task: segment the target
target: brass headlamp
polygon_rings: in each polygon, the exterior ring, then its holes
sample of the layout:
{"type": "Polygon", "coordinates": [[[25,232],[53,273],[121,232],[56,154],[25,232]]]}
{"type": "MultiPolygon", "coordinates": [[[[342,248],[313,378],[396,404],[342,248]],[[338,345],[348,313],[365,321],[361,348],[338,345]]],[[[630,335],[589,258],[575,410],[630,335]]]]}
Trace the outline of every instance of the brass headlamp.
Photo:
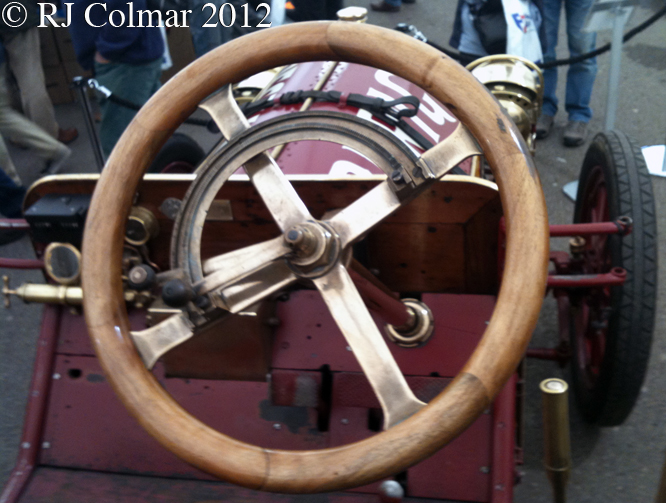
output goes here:
{"type": "Polygon", "coordinates": [[[540,114],[543,98],[544,85],[543,75],[539,67],[525,58],[509,55],[491,55],[474,61],[466,67],[480,82],[484,84],[497,99],[517,126],[528,146],[532,155],[534,155],[536,134],[536,123],[540,114]]]}

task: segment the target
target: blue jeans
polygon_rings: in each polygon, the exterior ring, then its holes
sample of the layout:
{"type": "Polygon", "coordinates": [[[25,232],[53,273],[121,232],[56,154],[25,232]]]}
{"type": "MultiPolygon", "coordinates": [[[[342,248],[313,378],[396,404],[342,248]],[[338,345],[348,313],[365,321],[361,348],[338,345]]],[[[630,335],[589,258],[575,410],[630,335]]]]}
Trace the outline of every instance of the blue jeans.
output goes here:
{"type": "MultiPolygon", "coordinates": [[[[581,31],[585,20],[593,2],[592,0],[544,0],[544,18],[548,48],[544,56],[544,62],[552,61],[556,59],[555,47],[557,46],[558,32],[561,8],[564,3],[567,26],[567,37],[570,56],[574,57],[588,52],[594,49],[596,41],[596,33],[585,33],[581,31]]],[[[565,108],[571,121],[589,122],[592,116],[592,111],[589,106],[594,82],[597,70],[596,58],[592,58],[569,66],[566,85],[565,108]]],[[[556,96],[557,82],[557,68],[551,68],[544,71],[545,88],[544,93],[543,114],[553,116],[557,113],[558,101],[556,96]]]]}
{"type": "Polygon", "coordinates": [[[200,57],[219,46],[243,34],[238,28],[243,22],[243,13],[242,9],[235,6],[236,18],[232,26],[232,13],[229,4],[222,11],[224,24],[229,25],[227,28],[219,20],[219,13],[226,0],[191,0],[191,6],[192,12],[190,22],[190,30],[196,56],[200,57]],[[206,3],[213,3],[216,7],[215,16],[210,6],[203,9],[206,3]],[[215,25],[215,27],[207,26],[203,24],[215,25]]]}
{"type": "MultiPolygon", "coordinates": [[[[114,62],[103,64],[95,62],[95,74],[98,82],[109,89],[113,94],[142,107],[160,86],[162,57],[150,62],[139,64],[118,63],[114,62]]],[[[138,111],[133,110],[104,99],[100,104],[102,119],[100,127],[100,139],[105,156],[108,157],[118,140],[138,111]]]]}

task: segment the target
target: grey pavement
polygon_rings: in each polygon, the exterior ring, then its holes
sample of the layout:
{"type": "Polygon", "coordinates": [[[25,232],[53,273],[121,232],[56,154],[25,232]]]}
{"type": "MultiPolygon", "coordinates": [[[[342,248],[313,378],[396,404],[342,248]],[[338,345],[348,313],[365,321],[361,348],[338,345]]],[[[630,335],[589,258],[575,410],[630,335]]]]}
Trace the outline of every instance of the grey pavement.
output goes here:
{"type": "MultiPolygon", "coordinates": [[[[656,327],[649,371],[636,408],[625,424],[616,428],[601,429],[585,425],[572,406],[571,421],[574,466],[569,487],[569,502],[653,502],[666,449],[666,342],[665,269],[659,268],[659,284],[656,327]]],[[[666,137],[666,20],[662,19],[624,47],[616,128],[630,135],[641,145],[663,144],[666,137]]],[[[4,484],[16,460],[41,311],[40,306],[15,303],[11,310],[0,310],[0,487],[4,484]]],[[[525,448],[525,463],[520,469],[523,474],[522,481],[515,489],[515,501],[519,503],[552,501],[549,486],[542,468],[542,441],[540,403],[538,384],[542,378],[554,376],[569,379],[568,369],[560,370],[554,362],[528,361],[525,448]]],[[[562,193],[562,185],[577,178],[590,137],[583,147],[563,148],[560,137],[566,118],[562,110],[556,118],[556,128],[549,138],[538,143],[536,162],[543,184],[551,223],[568,223],[572,221],[573,205],[562,193]]],[[[391,28],[400,21],[415,24],[432,40],[447,47],[455,10],[454,0],[417,0],[416,4],[403,6],[401,12],[393,14],[370,13],[369,22],[391,28]]],[[[95,166],[78,105],[57,106],[57,114],[62,127],[77,125],[82,136],[72,145],[74,152],[63,172],[95,172],[95,166]]],[[[592,101],[594,116],[590,124],[591,131],[598,132],[603,128],[608,76],[609,55],[598,57],[599,68],[592,101]]],[[[554,301],[547,299],[533,341],[534,346],[554,345],[557,340],[557,321],[554,301]]],[[[659,248],[666,251],[666,180],[652,177],[658,217],[659,248]]],[[[30,153],[12,149],[16,164],[22,167],[26,183],[38,179],[40,164],[30,153]]],[[[27,258],[33,256],[29,240],[25,238],[19,242],[0,248],[0,256],[27,258]]],[[[636,9],[628,27],[633,27],[651,15],[663,2],[647,3],[636,9]]],[[[17,285],[25,281],[41,282],[41,272],[12,271],[12,283],[17,285]]],[[[197,138],[205,148],[214,140],[210,134],[195,127],[184,127],[185,131],[197,138]]],[[[558,96],[564,101],[564,71],[560,75],[558,96]]],[[[598,46],[608,41],[611,33],[600,33],[598,46]]],[[[557,52],[560,58],[568,56],[562,42],[557,52]]],[[[553,247],[564,249],[566,240],[553,241],[553,247]]],[[[359,0],[353,4],[369,7],[369,0],[359,0]]]]}

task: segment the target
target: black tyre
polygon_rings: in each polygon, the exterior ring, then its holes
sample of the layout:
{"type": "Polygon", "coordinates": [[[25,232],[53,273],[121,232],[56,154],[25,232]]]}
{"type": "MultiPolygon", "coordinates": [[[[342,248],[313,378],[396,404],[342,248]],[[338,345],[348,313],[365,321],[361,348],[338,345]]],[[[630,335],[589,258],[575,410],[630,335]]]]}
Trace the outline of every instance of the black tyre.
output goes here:
{"type": "Polygon", "coordinates": [[[148,169],[147,173],[193,173],[198,165],[205,158],[205,153],[196,141],[184,134],[180,133],[174,133],[164,145],[148,169]]]}
{"type": "Polygon", "coordinates": [[[577,404],[585,420],[604,426],[619,425],[628,417],[639,395],[647,368],[654,324],[657,269],[657,250],[655,210],[651,181],[640,149],[623,133],[613,131],[598,134],[587,151],[580,174],[574,217],[575,223],[615,220],[622,216],[629,216],[633,222],[633,231],[628,235],[590,236],[585,245],[584,272],[591,274],[608,272],[615,267],[625,268],[627,276],[623,286],[592,289],[572,299],[572,368],[573,388],[577,404]]]}

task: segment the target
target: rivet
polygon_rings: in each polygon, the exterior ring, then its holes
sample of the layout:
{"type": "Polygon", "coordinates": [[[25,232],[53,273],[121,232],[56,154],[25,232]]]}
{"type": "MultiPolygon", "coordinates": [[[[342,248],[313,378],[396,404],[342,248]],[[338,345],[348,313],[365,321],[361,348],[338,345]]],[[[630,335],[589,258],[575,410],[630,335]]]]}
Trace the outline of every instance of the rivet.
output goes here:
{"type": "Polygon", "coordinates": [[[276,422],[273,426],[274,429],[276,430],[280,430],[281,428],[281,424],[277,423],[276,422]]]}
{"type": "Polygon", "coordinates": [[[42,443],[42,448],[47,449],[51,447],[51,446],[50,442],[46,442],[46,441],[42,443]]]}
{"type": "Polygon", "coordinates": [[[60,379],[61,377],[62,376],[58,373],[54,373],[53,375],[53,379],[56,380],[60,379]]]}
{"type": "Polygon", "coordinates": [[[349,424],[349,420],[347,418],[343,418],[342,420],[341,418],[341,423],[347,425],[345,424],[349,424]]]}
{"type": "Polygon", "coordinates": [[[25,449],[29,449],[31,445],[29,442],[23,442],[21,445],[22,448],[25,449]]]}
{"type": "Polygon", "coordinates": [[[490,471],[489,467],[486,466],[482,466],[480,469],[481,472],[485,474],[488,474],[490,471]]]}

